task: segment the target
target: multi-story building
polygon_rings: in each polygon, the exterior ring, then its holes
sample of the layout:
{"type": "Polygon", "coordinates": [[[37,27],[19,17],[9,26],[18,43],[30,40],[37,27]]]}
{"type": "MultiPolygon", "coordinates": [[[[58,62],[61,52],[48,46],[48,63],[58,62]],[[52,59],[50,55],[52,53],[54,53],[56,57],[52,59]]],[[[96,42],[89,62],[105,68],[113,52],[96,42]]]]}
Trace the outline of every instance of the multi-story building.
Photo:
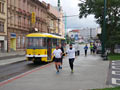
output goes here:
{"type": "Polygon", "coordinates": [[[59,32],[62,37],[66,36],[65,35],[65,31],[64,22],[63,20],[64,16],[62,8],[61,9],[60,13],[59,11],[60,15],[60,31],[59,32]]]}
{"type": "Polygon", "coordinates": [[[49,31],[50,33],[54,33],[64,37],[65,32],[64,29],[63,15],[63,12],[61,8],[60,12],[57,7],[54,7],[48,4],[48,10],[49,24],[49,31]]]}
{"type": "Polygon", "coordinates": [[[7,50],[7,1],[5,0],[0,0],[0,52],[8,51],[7,50]]]}
{"type": "Polygon", "coordinates": [[[8,7],[8,51],[24,50],[25,48],[25,38],[26,34],[33,32],[35,31],[33,30],[37,30],[39,32],[47,32],[47,24],[46,20],[47,14],[47,5],[43,3],[38,0],[7,0],[8,2],[7,9],[8,7]],[[32,18],[36,20],[31,20],[32,16],[32,13],[34,13],[34,18],[32,18]]]}
{"type": "Polygon", "coordinates": [[[80,41],[81,37],[80,32],[80,30],[73,30],[69,32],[68,35],[70,38],[75,40],[76,41],[80,41]]]}
{"type": "Polygon", "coordinates": [[[49,4],[48,5],[48,31],[49,29],[48,33],[51,33],[58,34],[58,25],[59,13],[57,9],[49,4]]]}

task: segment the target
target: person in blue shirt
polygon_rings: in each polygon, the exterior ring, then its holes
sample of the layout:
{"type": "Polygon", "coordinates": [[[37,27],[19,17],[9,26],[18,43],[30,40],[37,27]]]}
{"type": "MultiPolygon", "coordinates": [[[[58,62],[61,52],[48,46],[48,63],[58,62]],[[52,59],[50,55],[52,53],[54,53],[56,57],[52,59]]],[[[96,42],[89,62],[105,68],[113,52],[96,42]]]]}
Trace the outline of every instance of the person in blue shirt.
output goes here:
{"type": "Polygon", "coordinates": [[[85,56],[87,56],[87,52],[88,48],[87,43],[84,48],[85,52],[85,56]]]}

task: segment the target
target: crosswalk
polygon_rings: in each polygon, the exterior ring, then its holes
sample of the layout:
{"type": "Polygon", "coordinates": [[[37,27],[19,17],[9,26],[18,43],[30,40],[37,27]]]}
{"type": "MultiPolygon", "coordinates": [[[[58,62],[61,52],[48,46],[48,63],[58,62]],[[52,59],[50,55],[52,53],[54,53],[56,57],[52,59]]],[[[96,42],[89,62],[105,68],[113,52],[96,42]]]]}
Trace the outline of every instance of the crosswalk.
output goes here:
{"type": "Polygon", "coordinates": [[[111,64],[111,84],[117,86],[119,86],[120,84],[120,61],[112,61],[111,64]]]}

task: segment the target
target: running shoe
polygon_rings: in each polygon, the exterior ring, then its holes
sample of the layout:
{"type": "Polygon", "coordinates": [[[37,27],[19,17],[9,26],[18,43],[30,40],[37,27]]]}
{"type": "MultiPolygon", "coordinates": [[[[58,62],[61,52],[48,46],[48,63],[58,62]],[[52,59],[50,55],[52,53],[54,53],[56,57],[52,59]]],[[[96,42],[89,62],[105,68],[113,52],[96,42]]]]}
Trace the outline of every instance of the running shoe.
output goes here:
{"type": "Polygon", "coordinates": [[[57,70],[56,74],[59,74],[59,70],[57,70]]]}
{"type": "Polygon", "coordinates": [[[62,69],[61,65],[60,67],[59,65],[59,69],[62,69]]]}
{"type": "Polygon", "coordinates": [[[73,69],[72,71],[71,69],[71,73],[74,73],[73,69]]]}

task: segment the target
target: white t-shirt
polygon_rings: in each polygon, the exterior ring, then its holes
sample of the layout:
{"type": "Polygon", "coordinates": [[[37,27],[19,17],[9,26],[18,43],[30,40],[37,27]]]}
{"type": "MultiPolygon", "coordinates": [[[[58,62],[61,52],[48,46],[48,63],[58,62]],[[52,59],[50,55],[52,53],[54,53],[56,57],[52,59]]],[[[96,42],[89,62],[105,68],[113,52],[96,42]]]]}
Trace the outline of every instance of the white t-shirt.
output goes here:
{"type": "Polygon", "coordinates": [[[72,49],[68,49],[67,52],[69,60],[70,59],[75,58],[75,49],[73,47],[72,49]]]}
{"type": "Polygon", "coordinates": [[[56,48],[53,52],[53,53],[55,56],[55,58],[61,58],[61,55],[62,51],[60,49],[56,50],[56,48]]]}

